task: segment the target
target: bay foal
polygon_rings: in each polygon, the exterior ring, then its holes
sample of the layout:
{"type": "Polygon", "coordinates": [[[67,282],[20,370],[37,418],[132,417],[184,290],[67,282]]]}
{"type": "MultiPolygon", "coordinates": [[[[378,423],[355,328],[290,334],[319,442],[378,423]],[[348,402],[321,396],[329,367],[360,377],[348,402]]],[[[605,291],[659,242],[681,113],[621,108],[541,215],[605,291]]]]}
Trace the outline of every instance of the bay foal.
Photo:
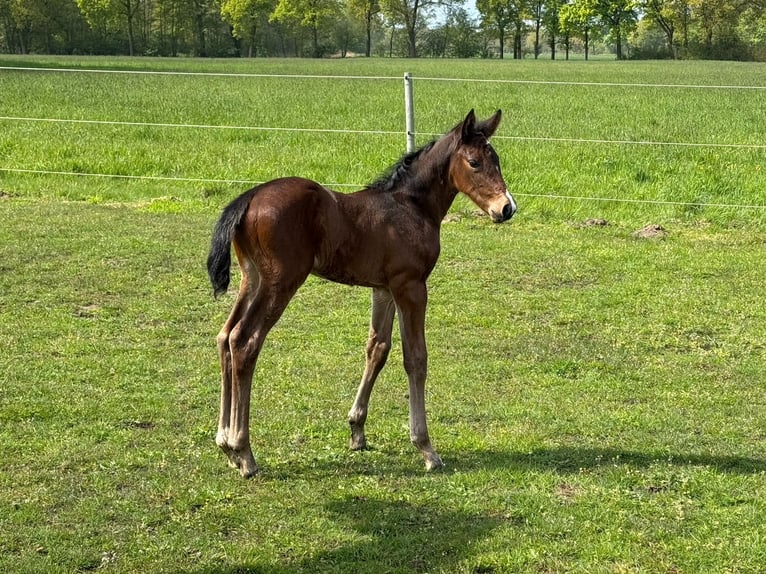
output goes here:
{"type": "Polygon", "coordinates": [[[217,338],[222,373],[220,414],[216,443],[227,454],[230,465],[247,478],[258,472],[249,441],[249,411],[253,373],[265,338],[309,273],[340,283],[372,288],[372,313],[364,373],[349,415],[352,450],[366,448],[364,429],[372,387],[389,354],[394,317],[398,312],[405,367],[409,382],[410,439],[423,455],[428,471],[444,465],[430,442],[426,421],[424,389],[428,364],[424,327],[427,298],[426,281],[440,253],[440,225],[458,192],[463,192],[498,224],[511,218],[517,208],[503,180],[498,157],[489,142],[502,117],[499,110],[486,121],[477,121],[473,109],[458,125],[441,138],[405,156],[377,181],[356,193],[336,193],[312,181],[299,178],[277,179],[251,189],[227,205],[215,226],[207,266],[215,297],[226,291],[230,280],[231,243],[241,270],[241,282],[236,302],[217,338]]]}

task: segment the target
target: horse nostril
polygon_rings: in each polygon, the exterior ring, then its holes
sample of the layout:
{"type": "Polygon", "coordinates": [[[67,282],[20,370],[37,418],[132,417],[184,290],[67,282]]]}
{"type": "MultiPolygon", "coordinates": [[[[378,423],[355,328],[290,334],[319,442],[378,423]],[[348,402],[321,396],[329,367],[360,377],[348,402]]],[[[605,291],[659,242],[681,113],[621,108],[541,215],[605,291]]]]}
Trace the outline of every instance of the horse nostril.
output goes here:
{"type": "Polygon", "coordinates": [[[507,220],[511,218],[513,216],[514,212],[514,211],[513,207],[511,203],[507,203],[503,208],[502,212],[503,220],[507,220]]]}

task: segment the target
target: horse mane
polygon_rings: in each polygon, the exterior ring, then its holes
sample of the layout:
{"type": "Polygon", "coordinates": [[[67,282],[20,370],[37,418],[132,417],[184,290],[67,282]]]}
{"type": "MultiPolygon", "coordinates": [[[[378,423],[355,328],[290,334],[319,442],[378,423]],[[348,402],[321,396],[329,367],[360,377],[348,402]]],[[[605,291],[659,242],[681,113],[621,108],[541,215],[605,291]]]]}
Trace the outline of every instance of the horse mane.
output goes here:
{"type": "Polygon", "coordinates": [[[416,150],[405,154],[394,164],[389,168],[377,179],[367,187],[368,189],[389,192],[397,188],[404,182],[412,178],[414,173],[418,172],[415,168],[420,162],[424,160],[423,156],[432,149],[438,140],[433,140],[416,150]]]}

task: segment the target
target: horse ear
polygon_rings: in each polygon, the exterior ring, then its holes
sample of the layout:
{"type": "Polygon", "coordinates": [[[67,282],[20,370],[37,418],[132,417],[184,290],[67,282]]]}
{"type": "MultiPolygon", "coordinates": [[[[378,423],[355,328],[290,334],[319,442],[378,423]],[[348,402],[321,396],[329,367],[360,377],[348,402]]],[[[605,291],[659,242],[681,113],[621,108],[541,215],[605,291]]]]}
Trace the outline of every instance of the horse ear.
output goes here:
{"type": "Polygon", "coordinates": [[[494,134],[502,118],[502,111],[498,109],[495,114],[488,119],[478,123],[476,126],[476,130],[480,132],[488,139],[494,134]]]}
{"type": "Polygon", "coordinates": [[[472,138],[476,132],[476,118],[475,113],[472,108],[462,123],[461,128],[461,136],[463,141],[466,142],[472,138]]]}

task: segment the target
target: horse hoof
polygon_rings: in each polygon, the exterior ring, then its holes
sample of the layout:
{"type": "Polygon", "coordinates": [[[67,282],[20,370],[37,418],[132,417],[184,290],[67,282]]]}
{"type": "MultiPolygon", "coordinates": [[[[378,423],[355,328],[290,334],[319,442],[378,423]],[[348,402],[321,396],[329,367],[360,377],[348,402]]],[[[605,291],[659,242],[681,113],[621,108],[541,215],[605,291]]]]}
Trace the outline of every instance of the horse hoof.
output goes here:
{"type": "Polygon", "coordinates": [[[445,465],[441,459],[438,454],[434,454],[426,459],[425,467],[427,472],[435,471],[443,469],[445,465]]]}
{"type": "Polygon", "coordinates": [[[364,436],[360,437],[356,437],[352,436],[350,440],[349,446],[351,450],[355,451],[359,451],[367,449],[366,439],[364,436]]]}
{"type": "Polygon", "coordinates": [[[242,478],[247,479],[254,477],[258,473],[259,469],[255,463],[250,464],[252,465],[244,465],[244,464],[240,466],[240,474],[242,478]]]}

